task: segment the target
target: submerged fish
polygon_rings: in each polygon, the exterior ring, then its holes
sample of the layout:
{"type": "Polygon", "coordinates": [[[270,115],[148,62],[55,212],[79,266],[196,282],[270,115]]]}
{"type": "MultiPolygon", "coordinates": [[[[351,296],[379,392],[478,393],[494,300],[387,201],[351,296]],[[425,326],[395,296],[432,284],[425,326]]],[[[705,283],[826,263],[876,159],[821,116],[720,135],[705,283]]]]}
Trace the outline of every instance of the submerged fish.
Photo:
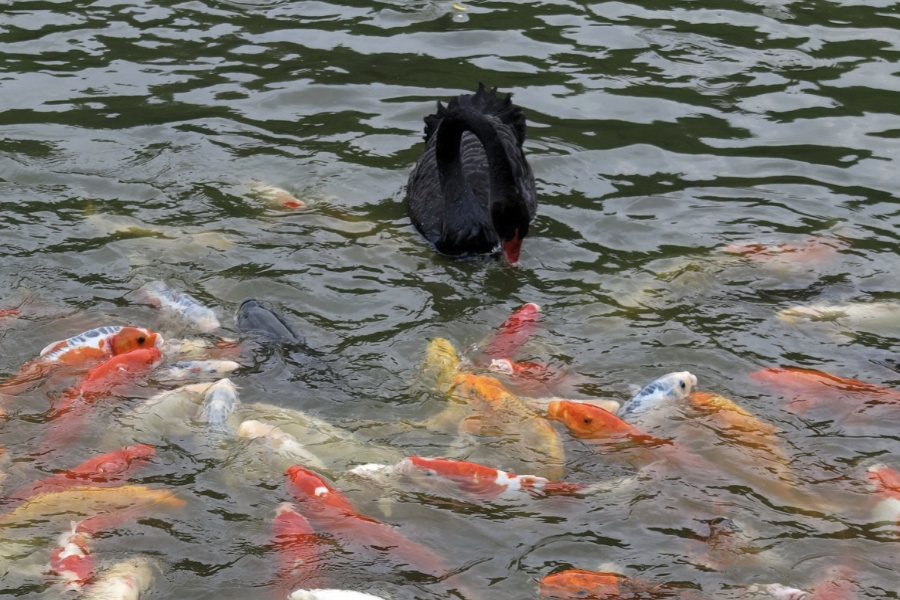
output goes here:
{"type": "Polygon", "coordinates": [[[808,408],[827,404],[831,408],[858,411],[870,406],[900,404],[900,391],[854,379],[841,377],[815,370],[791,367],[783,368],[766,368],[749,374],[750,379],[781,391],[789,401],[788,410],[800,414],[804,413],[808,408]]]}
{"type": "Polygon", "coordinates": [[[296,198],[289,192],[283,189],[270,185],[257,182],[251,188],[251,192],[259,198],[275,208],[294,209],[301,209],[306,207],[306,203],[296,198]]]}
{"type": "Polygon", "coordinates": [[[237,407],[240,403],[236,387],[229,379],[220,379],[208,388],[203,401],[198,412],[198,420],[204,422],[213,432],[225,434],[233,434],[236,430],[232,417],[237,407]]]}
{"type": "Polygon", "coordinates": [[[736,244],[730,244],[724,247],[725,253],[736,254],[755,261],[775,261],[803,265],[822,264],[836,259],[839,255],[838,249],[847,245],[839,239],[813,238],[803,242],[794,244],[790,243],[765,244],[757,242],[751,242],[736,244]]]}
{"type": "Polygon", "coordinates": [[[218,378],[240,368],[240,363],[228,360],[190,360],[176,362],[157,372],[155,378],[159,381],[172,381],[199,380],[209,378],[218,378]]]}
{"type": "Polygon", "coordinates": [[[267,448],[290,460],[294,463],[299,462],[311,468],[324,469],[325,467],[321,460],[310,451],[292,435],[273,425],[267,424],[257,420],[244,420],[237,429],[237,436],[250,439],[258,439],[264,442],[267,448]]]}
{"type": "Polygon", "coordinates": [[[70,530],[62,534],[59,538],[56,547],[51,551],[49,567],[51,573],[59,577],[64,584],[64,590],[80,590],[83,585],[88,582],[93,575],[95,566],[95,561],[90,536],[77,531],[77,524],[73,522],[70,530]]]}
{"type": "Polygon", "coordinates": [[[507,358],[493,359],[487,369],[491,372],[504,374],[515,380],[518,385],[533,386],[538,385],[543,386],[560,379],[565,375],[565,371],[548,364],[529,361],[515,362],[507,358]]]}
{"type": "Polygon", "coordinates": [[[879,501],[873,510],[873,518],[878,521],[885,521],[895,523],[900,532],[900,472],[883,464],[879,464],[868,467],[868,475],[876,493],[879,497],[879,501]]]}
{"type": "Polygon", "coordinates": [[[527,303],[516,311],[506,320],[500,326],[490,341],[486,343],[481,350],[485,356],[493,358],[510,358],[520,346],[525,343],[537,328],[537,322],[541,311],[540,306],[534,303],[527,303]]]}
{"type": "Polygon", "coordinates": [[[779,600],[807,600],[811,594],[799,589],[786,586],[782,584],[774,583],[769,584],[756,584],[747,588],[745,596],[757,596],[761,595],[779,600]]]}
{"type": "Polygon", "coordinates": [[[270,308],[261,304],[255,298],[248,298],[241,303],[236,313],[235,319],[238,330],[243,334],[253,334],[265,340],[282,343],[299,344],[305,344],[305,338],[296,332],[290,324],[279,314],[270,308]]]}
{"type": "Polygon", "coordinates": [[[367,464],[356,467],[350,471],[367,478],[372,473],[386,474],[395,473],[405,476],[423,485],[434,487],[435,480],[452,484],[465,495],[484,500],[492,500],[508,493],[528,493],[538,496],[563,495],[575,495],[586,490],[590,487],[583,484],[560,482],[551,482],[542,477],[531,475],[518,475],[472,462],[442,458],[428,458],[413,456],[404,459],[392,466],[367,464]]]}
{"type": "Polygon", "coordinates": [[[808,321],[815,321],[834,322],[847,327],[895,327],[900,326],[900,304],[888,302],[872,302],[870,303],[816,304],[805,306],[798,306],[780,310],[777,314],[777,318],[785,323],[796,324],[808,321]]]}
{"type": "Polygon", "coordinates": [[[210,332],[220,328],[220,323],[213,310],[201,304],[188,294],[170,289],[163,281],[154,281],[144,285],[141,290],[150,302],[186,324],[197,329],[202,332],[210,332]]]}
{"type": "Polygon", "coordinates": [[[97,581],[87,589],[81,598],[85,600],[138,600],[142,593],[148,590],[153,578],[153,573],[148,559],[141,557],[125,560],[115,565],[98,577],[97,581]]]}
{"type": "Polygon", "coordinates": [[[277,597],[284,598],[289,591],[300,585],[308,584],[317,574],[320,564],[320,540],[307,519],[297,512],[291,503],[283,503],[277,508],[272,527],[273,544],[278,554],[277,588],[280,592],[277,597]]]}
{"type": "Polygon", "coordinates": [[[335,589],[310,589],[308,590],[300,589],[295,591],[288,596],[289,600],[383,600],[382,597],[356,591],[335,589]]]}
{"type": "Polygon", "coordinates": [[[763,434],[775,434],[780,430],[776,427],[762,421],[730,399],[716,393],[694,390],[688,396],[689,405],[694,409],[721,417],[722,424],[726,429],[763,434]]]}
{"type": "Polygon", "coordinates": [[[451,342],[443,338],[432,338],[427,345],[422,368],[422,381],[428,388],[433,389],[439,393],[447,393],[460,367],[461,360],[451,342]]]}
{"type": "Polygon", "coordinates": [[[551,423],[539,413],[528,406],[493,377],[459,373],[453,380],[452,399],[464,400],[473,413],[459,423],[459,433],[498,437],[503,440],[503,445],[512,453],[505,459],[517,461],[529,471],[538,473],[552,480],[561,479],[564,460],[564,452],[561,439],[551,423]]]}
{"type": "Polygon", "coordinates": [[[40,493],[53,492],[72,487],[88,485],[97,486],[110,485],[116,485],[126,480],[132,470],[132,463],[136,461],[144,461],[152,459],[156,454],[154,447],[144,444],[138,444],[117,449],[92,458],[71,469],[43,479],[27,487],[9,494],[9,498],[24,500],[40,493]]]}
{"type": "Polygon", "coordinates": [[[628,598],[675,598],[683,600],[700,600],[700,597],[688,590],[684,590],[665,584],[655,584],[614,573],[607,573],[577,569],[570,569],[542,577],[539,583],[539,590],[542,597],[564,600],[588,599],[601,600],[616,600],[628,598]]]}
{"type": "Polygon", "coordinates": [[[288,489],[299,503],[299,509],[317,531],[337,537],[343,546],[349,544],[360,546],[367,551],[387,555],[399,565],[404,564],[418,572],[441,576],[447,572],[440,559],[431,551],[405,537],[391,526],[376,519],[360,514],[344,496],[318,475],[296,464],[287,470],[288,489]]]}
{"type": "Polygon", "coordinates": [[[640,415],[653,408],[685,398],[697,384],[697,378],[688,371],[670,373],[654,381],[643,388],[630,400],[623,405],[617,415],[624,419],[628,419],[640,415]]]}

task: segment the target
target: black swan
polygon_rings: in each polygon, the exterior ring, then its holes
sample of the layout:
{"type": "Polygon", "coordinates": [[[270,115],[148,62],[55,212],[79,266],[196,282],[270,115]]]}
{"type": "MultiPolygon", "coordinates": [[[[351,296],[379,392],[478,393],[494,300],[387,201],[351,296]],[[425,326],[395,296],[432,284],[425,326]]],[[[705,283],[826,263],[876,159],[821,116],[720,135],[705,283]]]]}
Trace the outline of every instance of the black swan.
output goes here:
{"type": "Polygon", "coordinates": [[[443,255],[489,254],[502,248],[509,263],[515,265],[518,261],[522,240],[527,234],[537,206],[533,171],[524,157],[522,146],[525,138],[526,120],[521,109],[513,104],[510,95],[498,99],[495,88],[488,92],[480,83],[477,92],[452,98],[446,108],[438,101],[437,113],[425,117],[425,149],[410,174],[407,191],[409,215],[414,226],[443,255]]]}

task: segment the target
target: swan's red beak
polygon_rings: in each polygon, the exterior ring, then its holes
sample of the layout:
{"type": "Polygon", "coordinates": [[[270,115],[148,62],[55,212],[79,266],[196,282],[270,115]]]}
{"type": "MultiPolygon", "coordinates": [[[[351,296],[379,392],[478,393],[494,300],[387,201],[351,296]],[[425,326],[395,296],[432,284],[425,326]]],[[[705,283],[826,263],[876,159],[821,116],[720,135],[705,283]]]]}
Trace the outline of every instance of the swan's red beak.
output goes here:
{"type": "Polygon", "coordinates": [[[522,239],[517,236],[511,239],[502,241],[502,245],[503,251],[509,264],[513,266],[516,266],[518,262],[522,243],[522,239]]]}

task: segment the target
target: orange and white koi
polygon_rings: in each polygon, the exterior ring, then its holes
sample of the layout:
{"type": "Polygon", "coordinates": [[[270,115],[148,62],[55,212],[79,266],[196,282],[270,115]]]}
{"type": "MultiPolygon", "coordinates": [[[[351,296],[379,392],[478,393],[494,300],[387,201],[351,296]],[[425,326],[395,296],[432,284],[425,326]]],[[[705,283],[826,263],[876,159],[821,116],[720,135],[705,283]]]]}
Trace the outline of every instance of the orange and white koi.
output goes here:
{"type": "Polygon", "coordinates": [[[789,404],[787,410],[802,415],[807,409],[827,403],[832,407],[846,407],[856,411],[871,406],[900,404],[900,391],[864,382],[859,380],[832,375],[824,372],[805,368],[787,367],[783,368],[766,368],[749,374],[750,379],[782,392],[788,400],[789,404]]]}
{"type": "Polygon", "coordinates": [[[149,560],[141,557],[126,560],[116,564],[98,578],[96,582],[86,589],[84,595],[80,597],[84,600],[138,600],[142,593],[149,589],[153,576],[149,560]]]}
{"type": "Polygon", "coordinates": [[[151,303],[170,314],[187,325],[196,328],[202,332],[210,332],[218,329],[221,325],[213,310],[201,304],[187,293],[172,290],[163,281],[155,281],[145,284],[140,290],[151,303]]]}
{"type": "Polygon", "coordinates": [[[283,503],[277,508],[272,527],[273,544],[278,554],[278,580],[276,598],[282,599],[297,586],[307,584],[316,576],[321,558],[319,549],[320,541],[318,536],[307,519],[298,512],[291,503],[283,503]]]}
{"type": "Polygon", "coordinates": [[[347,498],[318,475],[296,464],[287,470],[288,486],[290,492],[300,504],[299,509],[317,531],[339,537],[342,543],[359,544],[369,551],[388,552],[393,559],[423,573],[434,574],[445,574],[446,570],[441,561],[433,552],[410,540],[385,523],[357,512],[347,498]]]}
{"type": "Polygon", "coordinates": [[[306,203],[296,198],[289,192],[281,188],[259,182],[252,186],[251,191],[260,199],[264,201],[274,208],[295,209],[301,209],[306,207],[306,203]]]}
{"type": "Polygon", "coordinates": [[[112,486],[126,480],[133,469],[132,463],[139,461],[146,461],[152,459],[156,454],[154,447],[145,444],[129,445],[90,459],[71,469],[43,479],[25,488],[11,493],[8,498],[24,500],[41,493],[60,491],[67,488],[88,485],[99,487],[106,485],[112,486]]]}
{"type": "Polygon", "coordinates": [[[531,475],[519,475],[472,462],[452,459],[411,456],[402,460],[395,465],[362,465],[350,470],[355,474],[367,477],[371,473],[382,475],[396,473],[422,483],[433,483],[435,479],[453,484],[462,492],[468,496],[484,500],[492,500],[509,493],[529,493],[536,496],[564,495],[571,496],[587,491],[590,486],[584,484],[561,482],[552,482],[542,477],[531,475]]]}
{"type": "Polygon", "coordinates": [[[873,516],[876,520],[894,522],[900,529],[900,472],[883,464],[878,464],[868,468],[869,479],[880,499],[873,511],[873,516]]]}
{"type": "Polygon", "coordinates": [[[49,568],[51,572],[62,579],[65,590],[80,590],[83,585],[88,582],[93,575],[95,567],[95,560],[90,535],[77,532],[77,525],[74,521],[71,525],[71,530],[64,533],[59,537],[57,545],[51,552],[49,568]]]}
{"type": "Polygon", "coordinates": [[[502,323],[493,337],[481,350],[485,356],[495,358],[504,358],[513,356],[516,350],[527,341],[537,328],[537,322],[541,311],[540,306],[534,303],[527,303],[516,311],[502,323]]]}

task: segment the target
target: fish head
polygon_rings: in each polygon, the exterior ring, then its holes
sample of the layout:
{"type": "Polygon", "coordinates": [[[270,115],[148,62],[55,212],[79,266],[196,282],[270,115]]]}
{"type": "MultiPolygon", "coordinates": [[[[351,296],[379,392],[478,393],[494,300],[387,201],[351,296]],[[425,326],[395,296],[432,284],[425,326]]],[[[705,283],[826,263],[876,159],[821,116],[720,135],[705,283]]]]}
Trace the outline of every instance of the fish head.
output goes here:
{"type": "Polygon", "coordinates": [[[135,460],[150,460],[156,456],[156,452],[155,447],[147,444],[135,444],[137,445],[127,446],[121,449],[122,454],[129,463],[135,460]]]}
{"type": "Polygon", "coordinates": [[[113,355],[117,355],[133,351],[139,349],[155,348],[160,349],[164,341],[161,335],[146,328],[134,327],[124,327],[119,331],[113,335],[110,341],[110,346],[113,355]]]}
{"type": "Polygon", "coordinates": [[[356,512],[342,494],[336,490],[319,475],[299,465],[295,465],[287,469],[286,474],[290,483],[291,490],[298,501],[311,503],[320,508],[330,508],[352,513],[356,512]]]}
{"type": "Polygon", "coordinates": [[[676,400],[684,398],[688,396],[697,384],[697,377],[688,371],[681,372],[673,372],[656,381],[661,383],[669,390],[668,394],[676,400]]]}
{"type": "Polygon", "coordinates": [[[554,400],[549,403],[547,414],[548,418],[562,422],[575,435],[579,437],[602,437],[619,433],[623,433],[631,429],[629,425],[611,413],[593,404],[581,403],[568,400],[554,400]]]}

